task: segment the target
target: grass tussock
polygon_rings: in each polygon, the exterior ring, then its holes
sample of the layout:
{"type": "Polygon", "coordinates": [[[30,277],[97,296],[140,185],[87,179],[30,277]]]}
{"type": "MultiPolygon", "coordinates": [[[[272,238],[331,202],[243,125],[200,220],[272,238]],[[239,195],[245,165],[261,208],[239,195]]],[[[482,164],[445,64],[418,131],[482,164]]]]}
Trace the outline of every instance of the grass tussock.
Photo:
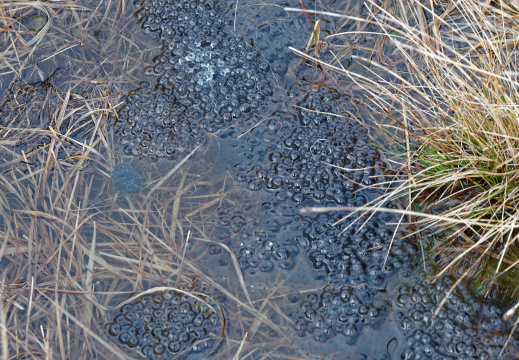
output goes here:
{"type": "MultiPolygon", "coordinates": [[[[475,265],[487,255],[499,259],[489,287],[491,287],[497,274],[516,266],[517,262],[506,261],[507,255],[519,238],[519,108],[517,40],[519,33],[519,12],[507,2],[481,3],[471,1],[447,2],[423,2],[412,0],[404,2],[369,3],[366,7],[370,16],[362,21],[377,28],[370,33],[385,38],[377,57],[351,55],[358,70],[348,69],[338,56],[328,54],[315,55],[298,52],[301,56],[321,66],[324,71],[336,71],[367,95],[377,134],[382,136],[382,147],[388,149],[394,176],[386,193],[361,210],[384,210],[385,200],[398,198],[406,200],[407,208],[399,212],[407,216],[421,229],[449,229],[452,255],[438,277],[470,253],[478,254],[476,261],[461,274],[461,279],[472,271],[475,265]]],[[[352,15],[321,13],[345,21],[353,20],[352,15]]],[[[337,36],[349,36],[351,32],[345,31],[337,36]]]]}

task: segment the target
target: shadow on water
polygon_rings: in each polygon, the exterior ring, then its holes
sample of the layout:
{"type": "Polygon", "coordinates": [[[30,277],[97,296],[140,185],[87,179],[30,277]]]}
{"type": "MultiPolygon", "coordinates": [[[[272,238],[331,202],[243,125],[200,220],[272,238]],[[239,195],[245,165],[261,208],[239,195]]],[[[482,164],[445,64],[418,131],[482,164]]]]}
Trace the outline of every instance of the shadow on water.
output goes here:
{"type": "MultiPolygon", "coordinates": [[[[455,280],[449,274],[433,283],[435,253],[450,256],[432,237],[414,238],[398,216],[359,214],[342,221],[345,213],[301,214],[305,206],[360,206],[382,193],[388,165],[373,142],[373,131],[364,120],[366,96],[349,80],[331,74],[296,57],[288,47],[304,49],[309,42],[309,21],[304,14],[289,14],[282,8],[299,6],[299,1],[240,2],[141,0],[132,6],[124,2],[44,3],[34,7],[15,1],[8,17],[19,48],[8,48],[1,83],[0,182],[3,192],[0,198],[1,276],[0,347],[6,358],[96,359],[129,358],[164,359],[298,358],[311,359],[496,359],[512,326],[500,318],[508,303],[495,291],[486,304],[475,301],[480,283],[455,289],[435,319],[432,315],[455,280]],[[425,243],[428,257],[423,260],[420,241],[425,243]]],[[[381,39],[358,35],[354,48],[348,40],[326,41],[323,50],[337,51],[345,66],[359,67],[350,55],[371,53],[381,39]]],[[[360,24],[320,19],[320,37],[347,30],[362,31],[360,24]]],[[[363,6],[332,1],[305,5],[367,17],[363,6]]],[[[513,358],[517,344],[514,337],[502,358],[513,358]]],[[[512,276],[496,285],[513,287],[512,276]]],[[[388,200],[387,207],[398,208],[399,202],[388,200]]],[[[471,263],[469,256],[457,275],[471,263]]]]}

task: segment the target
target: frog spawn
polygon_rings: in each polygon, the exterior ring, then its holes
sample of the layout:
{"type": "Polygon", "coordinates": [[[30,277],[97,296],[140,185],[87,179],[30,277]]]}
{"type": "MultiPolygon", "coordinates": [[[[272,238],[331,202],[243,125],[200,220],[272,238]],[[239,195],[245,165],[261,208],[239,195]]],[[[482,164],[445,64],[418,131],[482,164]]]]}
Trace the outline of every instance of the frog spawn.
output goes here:
{"type": "Polygon", "coordinates": [[[163,40],[171,39],[178,35],[188,36],[190,34],[202,33],[206,36],[214,36],[220,34],[223,28],[222,15],[222,10],[217,0],[137,0],[136,2],[140,7],[136,14],[138,21],[143,29],[148,32],[163,40]]]}
{"type": "Polygon", "coordinates": [[[257,111],[263,112],[266,100],[272,95],[271,79],[268,64],[252,46],[252,41],[230,35],[225,31],[223,23],[223,12],[216,1],[153,1],[143,0],[137,13],[141,26],[147,31],[156,35],[163,44],[162,51],[154,60],[155,64],[146,70],[147,74],[157,78],[151,86],[146,84],[129,95],[116,123],[118,135],[126,153],[147,158],[152,161],[162,158],[173,159],[206,141],[207,132],[214,132],[229,125],[242,126],[257,111]]]}
{"type": "Polygon", "coordinates": [[[389,304],[384,301],[380,301],[373,298],[377,291],[351,287],[346,285],[336,288],[327,284],[320,293],[312,293],[299,303],[298,308],[292,315],[295,324],[294,329],[298,335],[303,336],[310,334],[315,341],[325,342],[337,335],[342,335],[346,343],[351,345],[356,342],[364,327],[369,326],[375,328],[385,319],[389,304]]]}
{"type": "Polygon", "coordinates": [[[223,295],[218,292],[207,292],[207,286],[200,278],[196,277],[190,286],[182,285],[177,288],[183,292],[172,289],[150,294],[146,294],[128,304],[124,305],[112,321],[105,326],[108,334],[113,340],[121,345],[138,351],[148,359],[178,359],[180,355],[186,357],[190,354],[200,353],[205,354],[210,353],[221,338],[224,328],[224,319],[222,313],[215,313],[214,309],[220,309],[216,304],[223,300],[223,295]],[[189,296],[184,292],[188,292],[195,296],[189,296]]]}
{"type": "MultiPolygon", "coordinates": [[[[384,164],[380,161],[378,153],[368,137],[366,129],[350,118],[354,110],[351,97],[343,96],[330,87],[322,86],[313,86],[298,104],[300,110],[297,117],[300,126],[295,126],[290,134],[278,136],[278,147],[270,147],[265,163],[257,165],[251,161],[245,161],[234,167],[241,171],[237,175],[237,180],[247,182],[250,190],[257,190],[264,188],[282,193],[296,203],[301,203],[306,200],[321,201],[332,201],[337,204],[347,204],[355,198],[353,194],[359,184],[370,185],[376,182],[376,177],[381,175],[384,164]]],[[[301,96],[302,91],[294,88],[288,93],[294,97],[301,96]]],[[[365,204],[355,203],[357,207],[365,204]]]]}
{"type": "Polygon", "coordinates": [[[169,91],[152,90],[148,83],[142,83],[141,87],[130,93],[127,98],[126,103],[119,113],[119,120],[115,122],[115,128],[124,152],[128,155],[141,156],[153,161],[162,158],[174,159],[184,155],[195,147],[204,144],[206,140],[204,136],[205,131],[202,125],[192,120],[198,117],[196,113],[189,113],[187,108],[176,101],[176,97],[169,91]]]}
{"type": "MultiPolygon", "coordinates": [[[[252,47],[252,40],[228,36],[219,36],[212,41],[200,39],[195,41],[189,37],[183,37],[168,44],[162,54],[155,60],[159,63],[154,67],[153,72],[159,76],[158,83],[161,87],[172,90],[174,95],[187,107],[199,112],[209,132],[214,132],[231,124],[238,126],[243,125],[244,121],[250,118],[252,112],[257,111],[261,106],[273,93],[270,84],[272,80],[269,76],[269,66],[252,47]],[[199,45],[193,45],[193,41],[199,45]]],[[[204,36],[198,32],[195,36],[204,36]]]]}
{"type": "MultiPolygon", "coordinates": [[[[294,266],[301,247],[307,243],[301,235],[301,230],[304,223],[299,215],[285,214],[272,203],[266,202],[257,210],[252,207],[222,207],[218,209],[218,223],[214,235],[215,239],[227,244],[235,253],[239,265],[242,271],[251,275],[259,271],[267,274],[275,269],[291,270],[294,266]]],[[[215,244],[210,246],[209,250],[211,254],[219,256],[218,263],[222,265],[229,265],[229,257],[222,256],[221,247],[215,244]]]]}
{"type": "Polygon", "coordinates": [[[148,73],[158,76],[158,87],[170,89],[188,107],[192,107],[202,112],[208,124],[209,131],[213,132],[232,121],[242,117],[259,107],[262,102],[272,94],[271,83],[274,79],[270,77],[268,63],[261,57],[260,53],[252,48],[253,44],[252,39],[245,39],[228,34],[224,26],[224,12],[217,1],[208,0],[190,1],[151,1],[145,0],[141,3],[141,9],[137,14],[144,29],[156,34],[163,43],[163,52],[155,58],[155,65],[148,69],[148,73]]]}
{"type": "Polygon", "coordinates": [[[388,280],[399,274],[400,278],[409,276],[411,272],[411,265],[415,260],[418,251],[414,245],[402,239],[404,233],[398,232],[393,240],[395,228],[385,224],[394,220],[392,216],[384,214],[375,215],[372,219],[363,218],[357,219],[355,223],[353,219],[341,220],[345,214],[333,212],[328,214],[322,214],[309,221],[303,233],[309,242],[307,255],[315,270],[324,272],[331,284],[348,284],[354,286],[365,284],[379,288],[385,286],[388,280]]]}
{"type": "MultiPolygon", "coordinates": [[[[392,316],[406,338],[406,342],[400,354],[400,359],[405,360],[432,359],[479,359],[484,360],[497,358],[508,336],[507,326],[500,317],[500,311],[495,307],[486,304],[480,305],[475,300],[468,292],[462,283],[452,292],[434,320],[433,315],[444,296],[452,287],[454,281],[450,276],[446,276],[432,284],[422,281],[413,286],[401,285],[395,299],[395,310],[392,316]]],[[[421,272],[420,279],[425,280],[425,275],[421,272]]]]}

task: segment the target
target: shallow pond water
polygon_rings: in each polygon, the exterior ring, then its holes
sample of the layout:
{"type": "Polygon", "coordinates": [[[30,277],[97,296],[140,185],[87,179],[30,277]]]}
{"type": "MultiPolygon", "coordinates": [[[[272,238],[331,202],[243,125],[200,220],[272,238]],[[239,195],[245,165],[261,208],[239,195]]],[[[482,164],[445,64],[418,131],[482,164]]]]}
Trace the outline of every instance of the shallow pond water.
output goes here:
{"type": "MultiPolygon", "coordinates": [[[[1,324],[6,324],[4,354],[31,354],[34,358],[237,359],[497,359],[514,322],[501,320],[508,304],[493,298],[483,304],[461,283],[448,297],[437,316],[433,315],[456,279],[448,275],[431,282],[438,270],[422,251],[438,246],[432,237],[409,237],[410,230],[395,216],[382,213],[345,218],[346,212],[302,213],[304,206],[361,206],[381,193],[387,164],[377,148],[366,115],[365,96],[353,83],[300,60],[288,47],[304,49],[312,32],[305,14],[285,12],[284,7],[300,6],[296,1],[138,0],[132,7],[87,1],[77,10],[49,8],[19,9],[28,36],[42,30],[45,16],[52,16],[56,29],[67,28],[65,35],[43,37],[42,53],[53,47],[53,63],[29,64],[17,79],[8,71],[2,84],[1,125],[15,130],[2,129],[2,186],[6,189],[2,207],[2,230],[6,240],[1,250],[6,303],[0,308],[1,324]],[[61,55],[68,65],[57,66],[61,55]]],[[[366,16],[360,4],[332,1],[305,4],[309,7],[366,16]]],[[[320,21],[321,37],[358,26],[352,22],[338,23],[325,18],[320,21]]],[[[376,39],[368,36],[358,38],[354,54],[369,53],[376,39]]],[[[513,358],[519,353],[513,336],[501,358],[513,358]]],[[[329,51],[340,49],[344,39],[324,45],[329,51]]],[[[344,56],[343,66],[359,66],[344,56]]],[[[388,200],[388,208],[399,204],[388,200]]]]}

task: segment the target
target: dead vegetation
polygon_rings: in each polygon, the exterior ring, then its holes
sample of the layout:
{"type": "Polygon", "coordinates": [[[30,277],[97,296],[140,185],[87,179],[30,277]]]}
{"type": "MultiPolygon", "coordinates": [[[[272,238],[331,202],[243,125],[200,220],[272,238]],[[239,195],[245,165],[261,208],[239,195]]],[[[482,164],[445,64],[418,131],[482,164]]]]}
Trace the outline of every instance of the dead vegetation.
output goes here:
{"type": "MultiPolygon", "coordinates": [[[[293,341],[285,334],[290,322],[277,302],[294,289],[282,284],[274,284],[268,292],[251,296],[233,254],[235,272],[223,279],[215,278],[199,265],[212,239],[207,232],[213,222],[213,209],[226,202],[231,186],[211,176],[202,163],[191,164],[188,156],[172,168],[160,163],[150,164],[133,159],[132,165],[145,175],[145,187],[138,195],[120,196],[113,189],[110,174],[115,164],[132,160],[119,156],[110,124],[120,105],[120,92],[136,87],[141,80],[142,70],[157,52],[147,37],[138,30],[131,9],[125,1],[47,2],[7,1],[0,4],[0,43],[5,45],[0,56],[0,87],[12,101],[13,111],[27,119],[45,109],[47,120],[44,124],[15,117],[23,126],[0,129],[0,268],[0,344],[2,359],[72,359],[131,358],[135,356],[108,339],[104,327],[124,301],[152,290],[174,288],[198,275],[220,290],[227,298],[222,306],[227,322],[234,324],[223,333],[220,348],[214,359],[236,359],[261,354],[273,358],[284,358],[293,341]],[[27,89],[35,89],[37,95],[21,99],[27,89]],[[60,81],[47,77],[59,68],[60,81]]],[[[316,358],[296,350],[297,358],[316,358]]],[[[205,152],[204,148],[195,150],[197,155],[205,152]]]]}
{"type": "MultiPolygon", "coordinates": [[[[215,221],[210,217],[215,208],[225,202],[229,191],[226,187],[216,188],[210,174],[202,176],[189,172],[189,162],[182,162],[165,174],[159,163],[153,164],[132,163],[146,176],[145,187],[138,195],[121,197],[115,193],[109,176],[114,164],[123,161],[113,150],[113,139],[107,120],[114,112],[109,103],[99,106],[102,99],[93,99],[97,105],[84,104],[96,126],[91,128],[85,143],[67,144],[67,138],[53,135],[49,143],[39,149],[38,156],[42,159],[40,167],[21,162],[17,155],[1,165],[0,186],[0,232],[1,284],[0,331],[4,358],[60,359],[129,358],[127,352],[106,339],[103,325],[115,314],[116,306],[129,298],[155,288],[173,288],[197,275],[216,286],[227,298],[223,306],[228,322],[234,323],[231,333],[227,332],[216,358],[229,359],[241,352],[251,354],[265,351],[265,337],[272,338],[271,330],[283,335],[268,343],[272,354],[291,344],[280,325],[270,320],[272,313],[282,314],[281,310],[270,298],[287,288],[273,288],[266,298],[252,299],[241,273],[229,274],[227,282],[211,278],[211,274],[201,270],[199,264],[207,251],[207,243],[212,241],[205,228],[215,221]],[[60,145],[74,151],[73,159],[65,162],[58,155],[60,145]]],[[[1,152],[8,155],[8,150],[4,145],[1,152]]],[[[73,115],[81,118],[81,111],[73,115]]]]}
{"type": "MultiPolygon", "coordinates": [[[[318,16],[335,18],[339,22],[363,21],[369,34],[380,38],[377,55],[371,57],[351,55],[352,68],[333,52],[324,53],[293,51],[327,71],[333,71],[354,84],[371,102],[370,110],[374,125],[373,131],[392,158],[391,166],[396,176],[388,182],[388,192],[358,211],[393,211],[405,216],[419,231],[430,229],[450,230],[448,242],[442,248],[442,268],[436,279],[469,255],[472,260],[462,271],[458,268],[458,283],[468,276],[473,276],[475,267],[490,258],[497,260],[485,296],[499,277],[518,264],[514,253],[519,234],[517,221],[519,134],[517,105],[519,98],[517,76],[518,11],[514,4],[504,1],[482,3],[470,1],[449,2],[393,1],[380,3],[372,1],[366,5],[368,15],[361,20],[350,13],[315,12],[318,16]],[[384,205],[388,198],[405,200],[406,208],[401,210],[386,209],[384,205]]],[[[339,37],[357,36],[358,32],[349,30],[333,35],[339,37]]]]}
{"type": "Polygon", "coordinates": [[[135,86],[140,81],[142,69],[158,51],[159,44],[152,41],[139,31],[132,12],[132,6],[125,1],[113,1],[109,0],[76,2],[76,1],[58,1],[48,2],[15,0],[0,2],[0,42],[2,47],[0,67],[1,87],[5,90],[13,79],[28,82],[42,81],[57,69],[68,72],[69,80],[62,84],[64,91],[80,92],[89,86],[102,85],[115,93],[135,86]]]}

